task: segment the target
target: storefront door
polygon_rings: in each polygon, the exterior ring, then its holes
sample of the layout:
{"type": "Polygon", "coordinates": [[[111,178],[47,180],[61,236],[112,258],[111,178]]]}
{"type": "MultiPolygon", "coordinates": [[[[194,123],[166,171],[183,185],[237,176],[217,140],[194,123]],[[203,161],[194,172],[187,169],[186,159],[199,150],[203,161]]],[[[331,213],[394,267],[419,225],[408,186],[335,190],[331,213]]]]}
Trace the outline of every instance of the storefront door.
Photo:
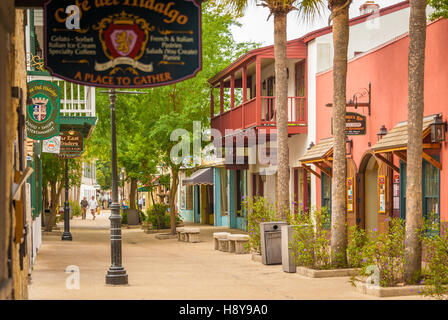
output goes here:
{"type": "Polygon", "coordinates": [[[374,157],[370,157],[369,161],[366,168],[365,175],[365,221],[366,231],[376,229],[378,228],[378,164],[374,157]]]}

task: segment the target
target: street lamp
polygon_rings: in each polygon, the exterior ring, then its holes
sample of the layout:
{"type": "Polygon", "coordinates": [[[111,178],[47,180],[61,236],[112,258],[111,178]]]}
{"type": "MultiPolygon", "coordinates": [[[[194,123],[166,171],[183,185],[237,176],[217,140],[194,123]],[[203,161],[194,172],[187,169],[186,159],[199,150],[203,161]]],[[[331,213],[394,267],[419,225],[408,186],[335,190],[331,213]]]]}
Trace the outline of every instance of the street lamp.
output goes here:
{"type": "Polygon", "coordinates": [[[111,157],[112,161],[111,166],[112,172],[111,176],[112,182],[112,203],[110,207],[111,211],[111,214],[109,218],[111,223],[110,231],[111,253],[111,265],[106,276],[106,284],[115,285],[124,285],[128,284],[128,276],[122,264],[122,244],[121,223],[120,206],[118,202],[118,185],[117,162],[116,122],[115,109],[116,93],[131,94],[146,94],[146,92],[130,91],[117,91],[114,89],[109,89],[109,91],[99,91],[102,93],[108,93],[110,102],[111,132],[111,157]]]}
{"type": "Polygon", "coordinates": [[[68,195],[69,184],[68,181],[68,158],[66,158],[65,161],[65,192],[64,213],[64,231],[62,236],[62,240],[71,241],[72,241],[72,235],[70,231],[70,213],[68,195]]]}

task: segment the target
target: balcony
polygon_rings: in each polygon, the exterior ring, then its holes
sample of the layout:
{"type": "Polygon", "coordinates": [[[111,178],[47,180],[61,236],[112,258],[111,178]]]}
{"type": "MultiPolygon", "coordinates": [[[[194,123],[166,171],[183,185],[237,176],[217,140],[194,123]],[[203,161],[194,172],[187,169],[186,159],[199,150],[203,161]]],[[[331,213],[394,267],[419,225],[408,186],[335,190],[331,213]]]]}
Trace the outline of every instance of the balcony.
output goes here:
{"type": "MultiPolygon", "coordinates": [[[[275,97],[263,96],[256,97],[240,105],[214,117],[211,120],[211,127],[217,129],[223,134],[227,128],[235,131],[249,128],[264,129],[268,130],[276,127],[276,118],[275,97]]],[[[307,133],[307,118],[306,97],[288,97],[288,101],[287,105],[288,111],[288,134],[307,133]]]]}
{"type": "MultiPolygon", "coordinates": [[[[257,131],[264,129],[267,133],[276,128],[276,112],[274,58],[273,45],[251,51],[238,59],[222,71],[209,80],[212,89],[210,107],[211,128],[220,130],[222,137],[231,134],[228,130],[238,131],[252,128],[257,131]],[[215,109],[215,104],[219,105],[219,111],[215,109]]],[[[306,81],[306,46],[299,40],[294,40],[287,43],[287,66],[288,96],[287,100],[288,124],[288,135],[307,133],[308,116],[307,112],[306,81]]]]}

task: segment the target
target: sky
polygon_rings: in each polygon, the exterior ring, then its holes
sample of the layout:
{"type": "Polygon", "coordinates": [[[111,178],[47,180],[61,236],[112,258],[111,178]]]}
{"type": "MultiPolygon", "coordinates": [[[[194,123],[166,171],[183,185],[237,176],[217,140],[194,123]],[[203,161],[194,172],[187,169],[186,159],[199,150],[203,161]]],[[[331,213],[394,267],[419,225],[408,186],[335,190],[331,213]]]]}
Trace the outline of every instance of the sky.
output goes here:
{"type": "MultiPolygon", "coordinates": [[[[235,40],[238,42],[252,41],[260,43],[264,46],[273,44],[273,15],[267,22],[267,18],[269,15],[269,9],[252,5],[246,10],[244,17],[238,20],[242,25],[242,28],[236,26],[232,27],[232,32],[235,40]]],[[[322,17],[317,17],[313,22],[307,23],[301,22],[296,13],[292,12],[288,15],[287,28],[287,40],[297,39],[311,31],[319,29],[328,25],[329,9],[325,7],[322,17]]],[[[353,1],[350,7],[350,19],[360,15],[359,12],[359,7],[367,0],[353,0],[353,1]]],[[[402,0],[375,0],[375,3],[379,4],[381,9],[388,6],[404,1],[402,0]]]]}

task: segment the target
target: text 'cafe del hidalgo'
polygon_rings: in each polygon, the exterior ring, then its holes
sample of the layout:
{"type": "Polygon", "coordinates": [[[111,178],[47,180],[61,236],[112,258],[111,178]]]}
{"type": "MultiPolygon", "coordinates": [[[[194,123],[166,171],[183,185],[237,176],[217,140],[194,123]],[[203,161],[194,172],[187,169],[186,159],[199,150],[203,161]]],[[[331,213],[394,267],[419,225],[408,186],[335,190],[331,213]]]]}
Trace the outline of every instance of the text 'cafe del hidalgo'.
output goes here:
{"type": "MultiPolygon", "coordinates": [[[[357,224],[368,230],[377,228],[380,233],[385,231],[390,217],[406,218],[406,164],[407,148],[408,60],[409,36],[406,34],[367,52],[360,53],[348,62],[347,87],[347,220],[349,225],[357,224]]],[[[448,192],[448,143],[446,137],[446,124],[448,113],[448,65],[445,60],[448,50],[448,19],[432,22],[427,25],[424,97],[424,114],[422,136],[423,149],[422,158],[423,175],[422,192],[423,214],[425,218],[432,213],[439,220],[441,232],[445,233],[448,227],[448,203],[442,195],[448,192]]],[[[316,182],[317,207],[325,206],[331,209],[332,125],[333,70],[329,69],[317,75],[317,117],[319,124],[316,128],[316,141],[314,146],[309,148],[301,160],[302,165],[316,165],[316,174],[320,175],[316,182]]]]}

